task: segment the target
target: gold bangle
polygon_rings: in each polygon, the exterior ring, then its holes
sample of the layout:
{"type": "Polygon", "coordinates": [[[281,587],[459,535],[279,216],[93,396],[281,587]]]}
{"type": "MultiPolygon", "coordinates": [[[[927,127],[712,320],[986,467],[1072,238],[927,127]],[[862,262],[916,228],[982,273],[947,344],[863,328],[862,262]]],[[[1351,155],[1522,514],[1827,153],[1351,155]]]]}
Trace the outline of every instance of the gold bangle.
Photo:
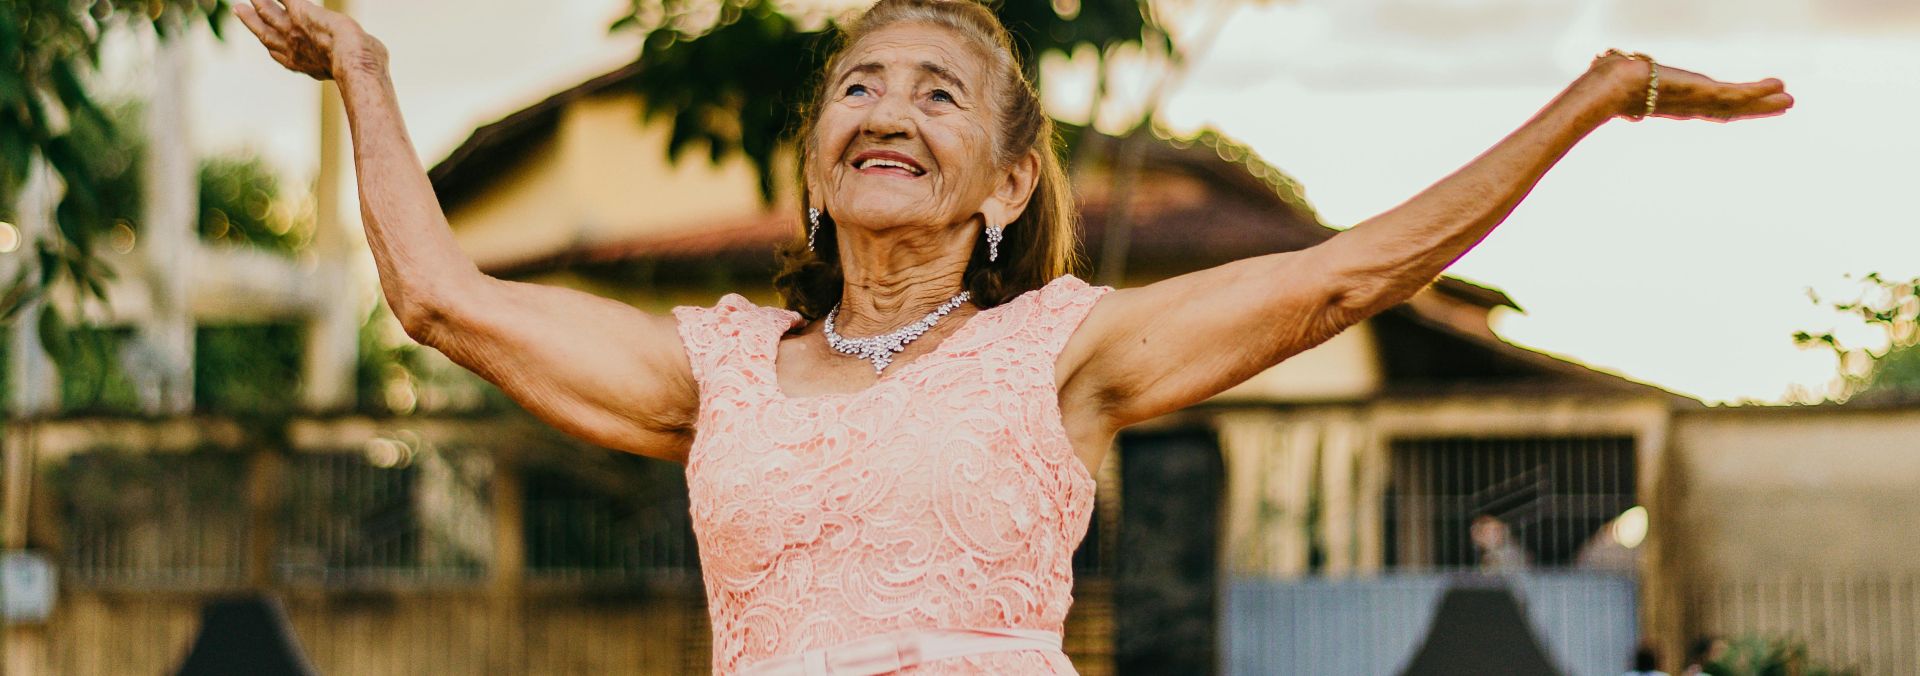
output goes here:
{"type": "Polygon", "coordinates": [[[1629,117],[1630,120],[1638,121],[1650,116],[1655,112],[1658,99],[1658,79],[1657,64],[1651,56],[1638,52],[1625,52],[1610,47],[1598,57],[1618,56],[1629,59],[1642,61],[1648,64],[1649,72],[1649,79],[1645,110],[1639,117],[1629,117]]]}

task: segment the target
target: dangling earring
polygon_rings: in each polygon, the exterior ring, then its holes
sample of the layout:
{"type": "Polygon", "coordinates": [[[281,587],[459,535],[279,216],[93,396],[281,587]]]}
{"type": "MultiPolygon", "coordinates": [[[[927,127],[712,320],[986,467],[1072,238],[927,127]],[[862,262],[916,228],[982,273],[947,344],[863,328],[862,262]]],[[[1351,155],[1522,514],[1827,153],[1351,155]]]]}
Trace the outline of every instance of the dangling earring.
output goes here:
{"type": "Polygon", "coordinates": [[[985,232],[988,241],[989,253],[989,261],[992,262],[997,259],[997,249],[1003,238],[1003,228],[991,225],[986,227],[985,232]]]}
{"type": "Polygon", "coordinates": [[[807,244],[809,251],[815,251],[815,240],[819,226],[820,210],[816,208],[809,208],[807,211],[807,217],[810,224],[808,240],[807,244]]]}

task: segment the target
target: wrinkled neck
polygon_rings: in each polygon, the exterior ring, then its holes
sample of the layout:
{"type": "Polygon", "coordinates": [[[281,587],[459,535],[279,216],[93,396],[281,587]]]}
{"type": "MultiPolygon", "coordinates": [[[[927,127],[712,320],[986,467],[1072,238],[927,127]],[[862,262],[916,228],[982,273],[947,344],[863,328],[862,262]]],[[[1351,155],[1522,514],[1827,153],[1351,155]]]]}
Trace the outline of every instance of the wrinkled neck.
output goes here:
{"type": "Polygon", "coordinates": [[[964,288],[964,275],[973,244],[965,225],[933,231],[903,232],[901,227],[878,232],[862,231],[842,240],[843,288],[836,328],[840,334],[853,337],[883,334],[917,321],[951,299],[964,288]]]}

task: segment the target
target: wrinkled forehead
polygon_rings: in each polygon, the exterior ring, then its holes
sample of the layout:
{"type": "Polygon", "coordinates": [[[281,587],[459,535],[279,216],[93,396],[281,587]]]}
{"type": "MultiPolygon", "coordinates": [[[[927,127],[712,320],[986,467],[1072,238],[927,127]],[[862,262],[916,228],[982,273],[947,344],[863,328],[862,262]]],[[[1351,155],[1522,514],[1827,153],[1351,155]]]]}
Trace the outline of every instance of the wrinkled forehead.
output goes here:
{"type": "Polygon", "coordinates": [[[838,83],[854,73],[884,73],[889,76],[909,75],[956,80],[957,85],[972,92],[988,90],[991,59],[986,47],[948,27],[926,22],[902,22],[878,29],[860,38],[842,54],[829,77],[831,82],[838,83]]]}

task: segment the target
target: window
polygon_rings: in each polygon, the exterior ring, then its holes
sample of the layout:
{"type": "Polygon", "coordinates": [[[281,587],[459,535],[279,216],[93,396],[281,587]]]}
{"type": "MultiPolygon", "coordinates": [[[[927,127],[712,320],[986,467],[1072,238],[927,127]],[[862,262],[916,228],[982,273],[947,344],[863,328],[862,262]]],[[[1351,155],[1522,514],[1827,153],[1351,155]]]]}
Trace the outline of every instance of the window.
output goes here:
{"type": "Polygon", "coordinates": [[[1634,440],[1631,436],[1443,437],[1395,439],[1391,445],[1391,478],[1386,497],[1386,563],[1394,567],[1482,567],[1498,564],[1501,556],[1522,555],[1524,566],[1572,567],[1590,547],[1606,544],[1597,538],[1605,527],[1637,503],[1634,440]]]}

